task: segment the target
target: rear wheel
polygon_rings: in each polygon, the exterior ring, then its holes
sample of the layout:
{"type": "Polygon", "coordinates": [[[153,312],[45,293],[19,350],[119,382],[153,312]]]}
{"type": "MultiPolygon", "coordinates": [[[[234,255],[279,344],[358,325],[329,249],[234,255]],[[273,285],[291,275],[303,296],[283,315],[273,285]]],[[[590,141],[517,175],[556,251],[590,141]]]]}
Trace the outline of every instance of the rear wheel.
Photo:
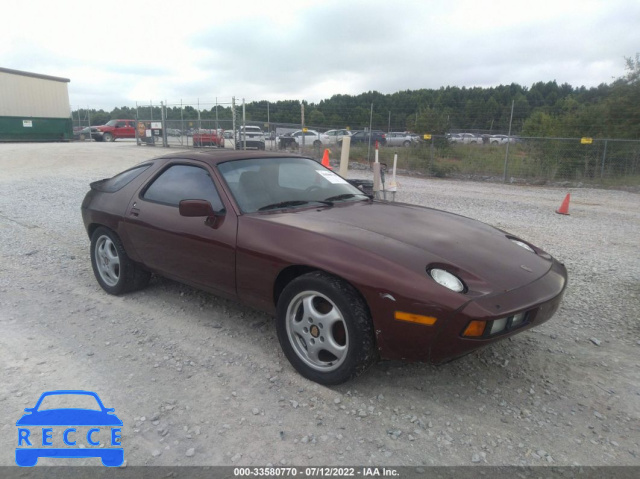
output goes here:
{"type": "Polygon", "coordinates": [[[330,385],[342,383],[364,372],[377,359],[373,326],[367,306],[354,287],[340,279],[322,272],[313,272],[296,278],[285,287],[278,301],[276,326],[279,340],[282,348],[289,361],[300,374],[309,379],[324,385],[330,385]]]}
{"type": "Polygon", "coordinates": [[[316,140],[313,142],[313,146],[317,148],[320,148],[322,146],[322,142],[320,140],[316,140]]]}
{"type": "Polygon", "coordinates": [[[91,236],[91,261],[95,277],[102,288],[110,294],[117,295],[144,288],[149,283],[150,273],[144,270],[127,256],[120,239],[113,231],[105,227],[98,227],[91,236]]]}

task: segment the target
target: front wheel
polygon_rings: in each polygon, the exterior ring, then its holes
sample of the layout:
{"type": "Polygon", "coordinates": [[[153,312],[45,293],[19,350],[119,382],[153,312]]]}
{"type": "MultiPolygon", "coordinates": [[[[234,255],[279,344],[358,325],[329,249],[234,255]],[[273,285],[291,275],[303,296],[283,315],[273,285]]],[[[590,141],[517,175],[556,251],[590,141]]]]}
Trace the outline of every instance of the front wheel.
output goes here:
{"type": "Polygon", "coordinates": [[[408,141],[404,141],[403,146],[405,147],[409,147],[411,146],[411,142],[407,140],[408,141]]]}
{"type": "Polygon", "coordinates": [[[115,137],[110,133],[105,133],[103,136],[103,140],[106,141],[111,142],[115,141],[115,137]]]}
{"type": "Polygon", "coordinates": [[[95,277],[102,288],[109,294],[118,295],[144,288],[149,283],[150,273],[144,270],[127,256],[120,239],[113,231],[105,227],[98,227],[91,236],[91,261],[95,277]]]}
{"type": "Polygon", "coordinates": [[[276,325],[279,341],[285,355],[297,371],[306,378],[324,385],[333,385],[342,383],[364,372],[377,359],[373,326],[367,305],[354,287],[340,279],[322,272],[314,272],[300,276],[287,285],[278,300],[276,325]]]}

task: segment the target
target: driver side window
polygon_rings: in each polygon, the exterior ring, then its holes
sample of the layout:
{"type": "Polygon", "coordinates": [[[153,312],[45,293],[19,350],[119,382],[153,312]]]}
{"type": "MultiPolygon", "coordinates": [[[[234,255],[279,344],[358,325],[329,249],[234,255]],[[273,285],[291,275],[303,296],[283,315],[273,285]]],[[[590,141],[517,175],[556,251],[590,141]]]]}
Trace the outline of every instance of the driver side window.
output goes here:
{"type": "Polygon", "coordinates": [[[158,177],[153,182],[146,190],[143,195],[144,199],[150,201],[177,207],[181,200],[192,199],[201,199],[209,201],[215,211],[220,211],[224,207],[211,177],[208,171],[203,168],[189,165],[180,164],[171,166],[167,169],[158,177]]]}

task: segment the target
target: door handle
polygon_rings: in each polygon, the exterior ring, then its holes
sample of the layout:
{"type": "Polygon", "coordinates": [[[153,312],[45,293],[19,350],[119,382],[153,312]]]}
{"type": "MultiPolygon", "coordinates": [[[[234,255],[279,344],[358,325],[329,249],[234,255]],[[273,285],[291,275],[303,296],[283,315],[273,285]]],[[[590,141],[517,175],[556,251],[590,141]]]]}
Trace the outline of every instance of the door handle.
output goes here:
{"type": "Polygon", "coordinates": [[[132,207],[130,211],[130,215],[136,217],[138,217],[140,212],[141,211],[137,208],[132,207]]]}

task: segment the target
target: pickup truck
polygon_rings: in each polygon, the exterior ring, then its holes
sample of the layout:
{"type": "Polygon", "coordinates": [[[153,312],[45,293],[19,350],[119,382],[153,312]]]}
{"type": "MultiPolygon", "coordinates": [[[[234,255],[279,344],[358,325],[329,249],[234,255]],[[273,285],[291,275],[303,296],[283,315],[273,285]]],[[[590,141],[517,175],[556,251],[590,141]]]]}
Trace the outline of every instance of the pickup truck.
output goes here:
{"type": "Polygon", "coordinates": [[[136,138],[136,121],[128,119],[123,120],[121,119],[116,120],[111,120],[104,125],[95,127],[91,127],[91,137],[97,141],[108,141],[112,142],[117,139],[126,138],[136,138]]]}
{"type": "Polygon", "coordinates": [[[225,144],[224,135],[224,130],[220,129],[201,129],[194,132],[192,136],[193,142],[193,147],[210,146],[216,146],[220,148],[224,148],[225,144]]]}

